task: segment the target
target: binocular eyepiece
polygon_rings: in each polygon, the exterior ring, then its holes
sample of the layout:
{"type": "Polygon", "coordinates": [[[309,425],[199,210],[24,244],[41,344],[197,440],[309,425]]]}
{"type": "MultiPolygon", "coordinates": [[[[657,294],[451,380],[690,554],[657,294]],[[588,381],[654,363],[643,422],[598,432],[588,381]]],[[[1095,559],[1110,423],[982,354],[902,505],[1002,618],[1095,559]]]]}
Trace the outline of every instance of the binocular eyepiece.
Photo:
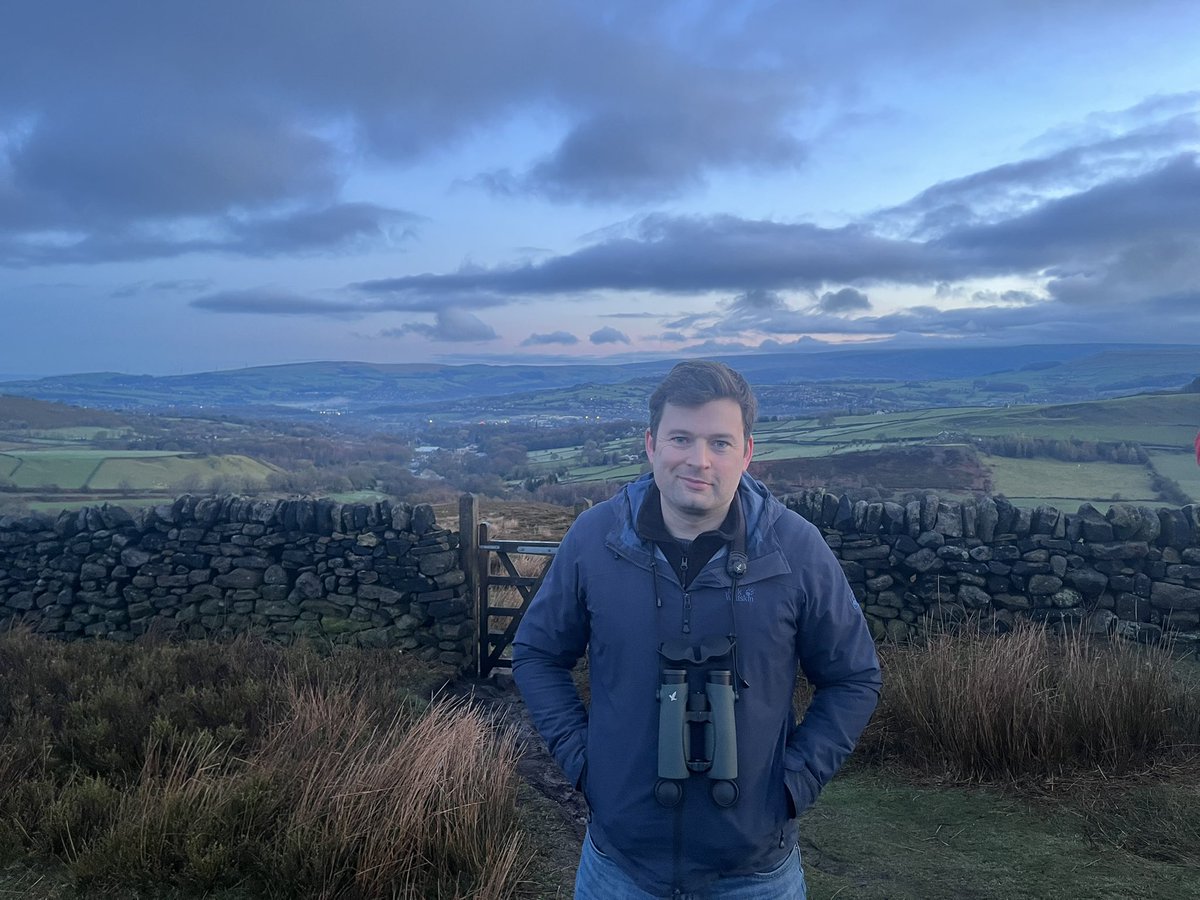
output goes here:
{"type": "Polygon", "coordinates": [[[660,651],[666,661],[674,664],[662,669],[659,688],[658,779],[655,788],[656,799],[662,806],[673,807],[681,801],[684,781],[693,773],[703,773],[710,781],[710,794],[715,804],[726,809],[738,800],[737,773],[737,748],[734,710],[735,696],[733,673],[727,669],[713,669],[695,674],[704,676],[703,682],[695,690],[689,687],[690,666],[727,655],[732,648],[731,642],[721,638],[725,643],[724,652],[711,652],[718,649],[710,645],[699,648],[664,648],[660,651]]]}

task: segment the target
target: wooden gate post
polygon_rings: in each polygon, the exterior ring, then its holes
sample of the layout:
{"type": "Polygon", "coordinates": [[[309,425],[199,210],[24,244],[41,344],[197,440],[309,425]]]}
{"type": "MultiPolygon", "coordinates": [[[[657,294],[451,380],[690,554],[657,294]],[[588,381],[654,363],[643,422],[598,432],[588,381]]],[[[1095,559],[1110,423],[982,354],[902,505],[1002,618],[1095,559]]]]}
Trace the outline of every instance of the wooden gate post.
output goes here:
{"type": "MultiPolygon", "coordinates": [[[[459,534],[460,558],[466,581],[470,619],[478,630],[480,626],[480,599],[478,533],[479,507],[478,499],[474,494],[467,493],[460,496],[459,507],[459,534]]],[[[473,646],[473,659],[468,662],[467,669],[478,676],[480,663],[480,635],[477,633],[473,646]]]]}

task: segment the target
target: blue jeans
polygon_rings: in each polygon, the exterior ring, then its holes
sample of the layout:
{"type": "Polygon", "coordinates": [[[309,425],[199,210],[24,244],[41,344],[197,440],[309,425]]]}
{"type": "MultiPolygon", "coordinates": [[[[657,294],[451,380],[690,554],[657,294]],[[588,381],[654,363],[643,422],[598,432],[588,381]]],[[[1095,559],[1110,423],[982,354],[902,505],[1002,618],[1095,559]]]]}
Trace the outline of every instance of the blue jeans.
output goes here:
{"type": "MultiPolygon", "coordinates": [[[[681,900],[806,900],[806,888],[801,862],[799,848],[795,847],[782,863],[774,869],[767,872],[719,879],[701,890],[680,895],[681,900]]],[[[575,900],[658,900],[657,896],[646,892],[639,887],[609,858],[596,849],[589,835],[585,837],[575,884],[575,900]]]]}

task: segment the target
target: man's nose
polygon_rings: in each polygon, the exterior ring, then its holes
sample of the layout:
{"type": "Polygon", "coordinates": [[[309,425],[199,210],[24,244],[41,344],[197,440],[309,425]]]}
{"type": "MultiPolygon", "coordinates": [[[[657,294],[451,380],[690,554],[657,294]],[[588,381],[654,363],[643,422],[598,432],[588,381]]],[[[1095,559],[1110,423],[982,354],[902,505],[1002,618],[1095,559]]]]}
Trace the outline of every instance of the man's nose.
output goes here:
{"type": "Polygon", "coordinates": [[[690,460],[691,464],[698,468],[704,468],[708,466],[710,461],[709,454],[709,450],[706,444],[701,441],[695,441],[692,446],[692,451],[690,455],[690,460]]]}

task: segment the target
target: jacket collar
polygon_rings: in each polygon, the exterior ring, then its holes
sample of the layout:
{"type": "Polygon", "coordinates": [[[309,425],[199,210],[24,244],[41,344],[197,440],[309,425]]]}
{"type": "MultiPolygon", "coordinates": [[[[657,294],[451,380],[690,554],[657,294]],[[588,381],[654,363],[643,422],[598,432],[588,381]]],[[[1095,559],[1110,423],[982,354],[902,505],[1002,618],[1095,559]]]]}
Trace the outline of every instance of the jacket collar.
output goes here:
{"type": "MultiPolygon", "coordinates": [[[[738,581],[744,584],[790,572],[791,568],[781,548],[774,525],[784,508],[761,483],[743,472],[736,497],[746,526],[746,551],[749,559],[747,574],[738,581]]],[[[606,537],[606,544],[611,550],[643,568],[649,569],[657,551],[652,542],[644,540],[637,534],[636,521],[641,508],[652,493],[653,473],[647,473],[625,487],[613,500],[616,505],[616,521],[606,537]]],[[[726,584],[730,581],[721,566],[718,581],[726,584]]]]}

